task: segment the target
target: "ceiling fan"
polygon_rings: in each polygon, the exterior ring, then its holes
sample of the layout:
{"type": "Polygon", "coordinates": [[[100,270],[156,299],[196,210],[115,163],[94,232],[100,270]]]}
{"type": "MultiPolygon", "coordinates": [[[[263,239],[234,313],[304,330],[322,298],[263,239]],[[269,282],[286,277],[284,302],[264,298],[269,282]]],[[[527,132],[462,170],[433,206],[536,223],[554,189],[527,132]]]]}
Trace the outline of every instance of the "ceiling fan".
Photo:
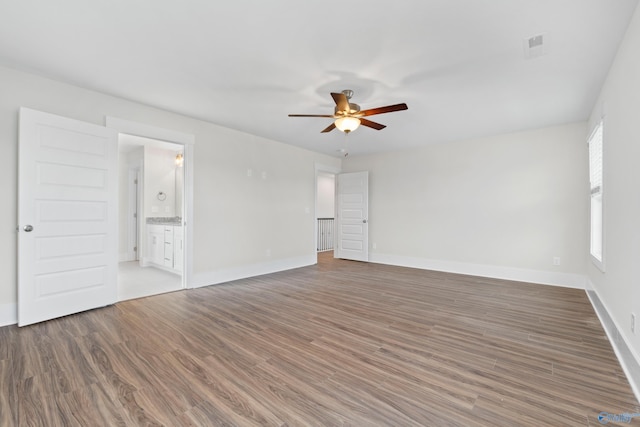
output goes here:
{"type": "Polygon", "coordinates": [[[363,118],[373,115],[404,110],[408,109],[407,105],[404,103],[375,108],[361,111],[359,105],[349,101],[353,95],[353,90],[344,90],[340,93],[330,93],[336,104],[333,115],[289,114],[289,117],[313,117],[332,118],[336,121],[320,132],[323,133],[329,132],[336,128],[346,133],[348,133],[356,129],[361,125],[377,130],[383,129],[387,126],[363,118]]]}

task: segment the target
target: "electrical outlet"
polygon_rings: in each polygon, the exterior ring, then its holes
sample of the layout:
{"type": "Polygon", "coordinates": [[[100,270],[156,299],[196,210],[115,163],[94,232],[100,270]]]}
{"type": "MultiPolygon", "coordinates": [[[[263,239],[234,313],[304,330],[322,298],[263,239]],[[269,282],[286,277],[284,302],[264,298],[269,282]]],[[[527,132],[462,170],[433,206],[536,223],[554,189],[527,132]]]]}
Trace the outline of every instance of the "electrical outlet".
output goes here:
{"type": "Polygon", "coordinates": [[[560,257],[556,257],[558,256],[554,257],[553,258],[553,265],[555,266],[559,266],[561,264],[561,260],[560,257]]]}
{"type": "Polygon", "coordinates": [[[630,326],[631,332],[635,334],[635,317],[636,317],[634,313],[631,313],[631,324],[630,326]]]}

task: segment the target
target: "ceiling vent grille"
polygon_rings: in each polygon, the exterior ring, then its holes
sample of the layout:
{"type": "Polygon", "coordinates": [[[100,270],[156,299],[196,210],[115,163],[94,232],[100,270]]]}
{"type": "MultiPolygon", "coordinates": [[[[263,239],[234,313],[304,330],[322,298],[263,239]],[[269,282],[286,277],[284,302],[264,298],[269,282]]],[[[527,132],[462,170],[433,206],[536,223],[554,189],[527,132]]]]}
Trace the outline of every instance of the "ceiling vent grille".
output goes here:
{"type": "Polygon", "coordinates": [[[546,51],[545,38],[545,34],[538,34],[527,38],[523,39],[524,51],[525,59],[531,59],[539,57],[544,55],[548,52],[546,51]]]}

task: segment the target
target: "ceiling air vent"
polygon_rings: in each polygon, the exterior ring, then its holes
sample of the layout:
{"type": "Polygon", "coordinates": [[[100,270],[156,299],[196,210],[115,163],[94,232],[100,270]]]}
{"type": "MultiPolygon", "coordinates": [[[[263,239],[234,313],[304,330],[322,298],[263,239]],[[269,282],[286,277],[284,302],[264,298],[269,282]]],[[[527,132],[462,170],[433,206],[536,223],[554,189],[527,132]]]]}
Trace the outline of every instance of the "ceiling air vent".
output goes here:
{"type": "Polygon", "coordinates": [[[537,34],[523,40],[525,59],[531,59],[539,57],[546,54],[545,39],[545,34],[537,34]]]}

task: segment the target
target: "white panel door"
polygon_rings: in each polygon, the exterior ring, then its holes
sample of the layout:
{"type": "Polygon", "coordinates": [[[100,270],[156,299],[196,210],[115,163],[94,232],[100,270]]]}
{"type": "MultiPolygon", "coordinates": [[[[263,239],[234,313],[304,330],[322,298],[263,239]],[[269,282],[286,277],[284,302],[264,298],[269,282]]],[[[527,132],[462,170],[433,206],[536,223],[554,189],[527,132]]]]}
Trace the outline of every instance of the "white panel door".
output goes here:
{"type": "Polygon", "coordinates": [[[337,174],[337,204],[338,238],[337,247],[333,255],[338,258],[361,261],[368,261],[368,172],[337,174]]]}
{"type": "Polygon", "coordinates": [[[117,132],[111,129],[33,110],[22,108],[20,112],[18,222],[18,325],[22,326],[115,303],[117,299],[117,196],[118,186],[117,163],[117,132]]]}

